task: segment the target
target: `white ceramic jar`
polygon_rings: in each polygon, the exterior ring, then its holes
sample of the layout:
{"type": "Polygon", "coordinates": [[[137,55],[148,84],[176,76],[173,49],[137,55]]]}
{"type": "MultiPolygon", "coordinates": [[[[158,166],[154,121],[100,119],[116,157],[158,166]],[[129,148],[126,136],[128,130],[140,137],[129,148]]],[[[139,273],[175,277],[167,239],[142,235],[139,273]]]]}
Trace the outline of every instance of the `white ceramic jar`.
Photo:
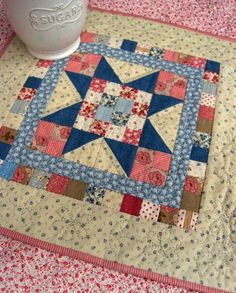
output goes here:
{"type": "Polygon", "coordinates": [[[80,34],[84,26],[87,12],[87,0],[6,0],[6,9],[9,21],[16,33],[26,45],[30,53],[38,58],[52,60],[63,58],[74,52],[78,48],[80,41],[80,34]]]}

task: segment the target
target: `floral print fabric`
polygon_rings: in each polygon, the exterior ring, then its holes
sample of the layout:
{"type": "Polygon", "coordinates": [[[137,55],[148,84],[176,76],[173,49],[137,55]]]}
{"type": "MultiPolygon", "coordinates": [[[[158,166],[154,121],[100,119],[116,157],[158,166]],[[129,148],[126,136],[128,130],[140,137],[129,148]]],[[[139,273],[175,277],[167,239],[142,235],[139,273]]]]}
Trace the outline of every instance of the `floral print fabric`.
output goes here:
{"type": "Polygon", "coordinates": [[[170,285],[136,277],[130,274],[124,274],[110,270],[81,261],[57,254],[46,251],[37,247],[33,247],[0,235],[0,290],[3,292],[59,292],[67,293],[72,292],[91,292],[95,293],[104,292],[115,292],[119,293],[128,292],[143,292],[180,293],[187,293],[189,292],[196,293],[198,292],[170,285]]]}
{"type": "Polygon", "coordinates": [[[115,2],[111,0],[90,0],[90,7],[112,12],[121,13],[144,17],[159,21],[161,21],[175,25],[185,27],[202,32],[221,37],[223,37],[235,40],[236,39],[235,18],[236,9],[233,1],[229,0],[223,2],[221,1],[213,1],[215,2],[200,0],[201,1],[191,0],[185,0],[174,2],[168,2],[163,0],[147,1],[137,0],[127,1],[120,0],[115,2]]]}

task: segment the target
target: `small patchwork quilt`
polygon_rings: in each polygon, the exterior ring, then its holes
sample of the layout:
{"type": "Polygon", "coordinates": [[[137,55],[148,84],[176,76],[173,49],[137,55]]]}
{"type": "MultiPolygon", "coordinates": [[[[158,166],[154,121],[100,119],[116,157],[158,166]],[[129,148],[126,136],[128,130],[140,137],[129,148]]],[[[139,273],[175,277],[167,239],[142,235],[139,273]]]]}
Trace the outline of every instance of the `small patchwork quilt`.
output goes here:
{"type": "Polygon", "coordinates": [[[81,44],[78,50],[68,58],[53,62],[39,60],[31,75],[27,78],[10,111],[9,116],[24,120],[19,130],[3,125],[0,130],[0,157],[1,161],[0,176],[8,180],[42,189],[125,213],[152,221],[165,223],[195,231],[206,170],[212,131],[220,66],[217,62],[187,55],[169,50],[165,50],[129,40],[117,40],[107,36],[86,32],[81,37],[81,44]]]}

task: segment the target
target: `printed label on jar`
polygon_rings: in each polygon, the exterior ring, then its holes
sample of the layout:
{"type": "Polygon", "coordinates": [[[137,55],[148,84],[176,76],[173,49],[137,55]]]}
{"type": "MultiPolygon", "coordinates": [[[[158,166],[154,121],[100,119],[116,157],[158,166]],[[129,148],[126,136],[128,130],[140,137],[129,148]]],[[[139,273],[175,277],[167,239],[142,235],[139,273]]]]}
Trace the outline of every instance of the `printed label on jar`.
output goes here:
{"type": "Polygon", "coordinates": [[[65,4],[61,3],[57,5],[50,9],[48,8],[36,8],[32,10],[31,11],[29,15],[30,17],[30,22],[32,27],[36,30],[41,31],[45,31],[55,27],[58,29],[63,27],[68,23],[72,23],[78,20],[82,14],[83,4],[78,0],[72,0],[65,4]]]}

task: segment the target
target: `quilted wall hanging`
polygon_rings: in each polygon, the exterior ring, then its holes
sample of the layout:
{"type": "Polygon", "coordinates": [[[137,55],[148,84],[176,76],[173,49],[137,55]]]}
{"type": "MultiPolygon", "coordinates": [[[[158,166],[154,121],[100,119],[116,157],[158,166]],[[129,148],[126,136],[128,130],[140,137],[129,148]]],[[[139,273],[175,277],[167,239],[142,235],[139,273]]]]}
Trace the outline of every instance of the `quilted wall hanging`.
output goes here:
{"type": "Polygon", "coordinates": [[[0,173],[3,178],[88,202],[140,217],[195,230],[207,163],[210,143],[220,65],[216,62],[185,55],[175,52],[147,46],[128,40],[119,41],[103,35],[84,33],[79,51],[73,54],[69,59],[47,63],[39,61],[32,73],[26,80],[10,111],[17,114],[27,113],[9,154],[8,150],[13,142],[14,130],[2,125],[1,131],[2,163],[0,173]],[[57,86],[63,87],[63,83],[68,83],[71,97],[66,101],[66,90],[61,98],[66,102],[58,108],[54,103],[58,103],[57,86]]]}
{"type": "MultiPolygon", "coordinates": [[[[0,147],[1,164],[0,171],[2,189],[0,205],[1,233],[38,246],[122,271],[157,280],[166,280],[189,288],[207,292],[209,285],[215,293],[219,289],[232,290],[233,282],[226,284],[212,273],[210,263],[205,270],[201,262],[208,263],[212,256],[208,251],[212,246],[209,241],[204,242],[209,233],[209,227],[202,229],[204,212],[199,207],[210,209],[205,201],[212,201],[211,194],[207,199],[206,188],[214,189],[217,184],[209,185],[207,175],[211,166],[209,152],[216,125],[214,121],[216,105],[220,91],[218,87],[222,77],[219,59],[201,53],[199,57],[183,53],[165,44],[161,46],[152,40],[149,32],[144,38],[128,30],[113,36],[112,32],[122,24],[126,27],[138,26],[139,20],[118,16],[109,32],[107,25],[101,23],[101,13],[94,12],[82,37],[82,42],[78,50],[68,58],[54,62],[39,60],[28,56],[16,38],[2,57],[1,68],[10,74],[2,79],[3,90],[12,98],[1,118],[0,147]],[[26,74],[22,74],[22,67],[15,69],[16,85],[13,89],[8,81],[18,51],[22,57],[26,74]]],[[[210,212],[209,221],[204,223],[211,224],[211,218],[217,217],[217,210],[210,212]]],[[[158,25],[150,22],[147,31],[155,30],[158,25]]],[[[109,23],[113,15],[105,14],[109,23]]],[[[213,257],[214,269],[219,264],[213,257]]],[[[223,74],[223,82],[229,77],[223,74]]],[[[227,250],[229,258],[233,255],[227,250]]]]}

